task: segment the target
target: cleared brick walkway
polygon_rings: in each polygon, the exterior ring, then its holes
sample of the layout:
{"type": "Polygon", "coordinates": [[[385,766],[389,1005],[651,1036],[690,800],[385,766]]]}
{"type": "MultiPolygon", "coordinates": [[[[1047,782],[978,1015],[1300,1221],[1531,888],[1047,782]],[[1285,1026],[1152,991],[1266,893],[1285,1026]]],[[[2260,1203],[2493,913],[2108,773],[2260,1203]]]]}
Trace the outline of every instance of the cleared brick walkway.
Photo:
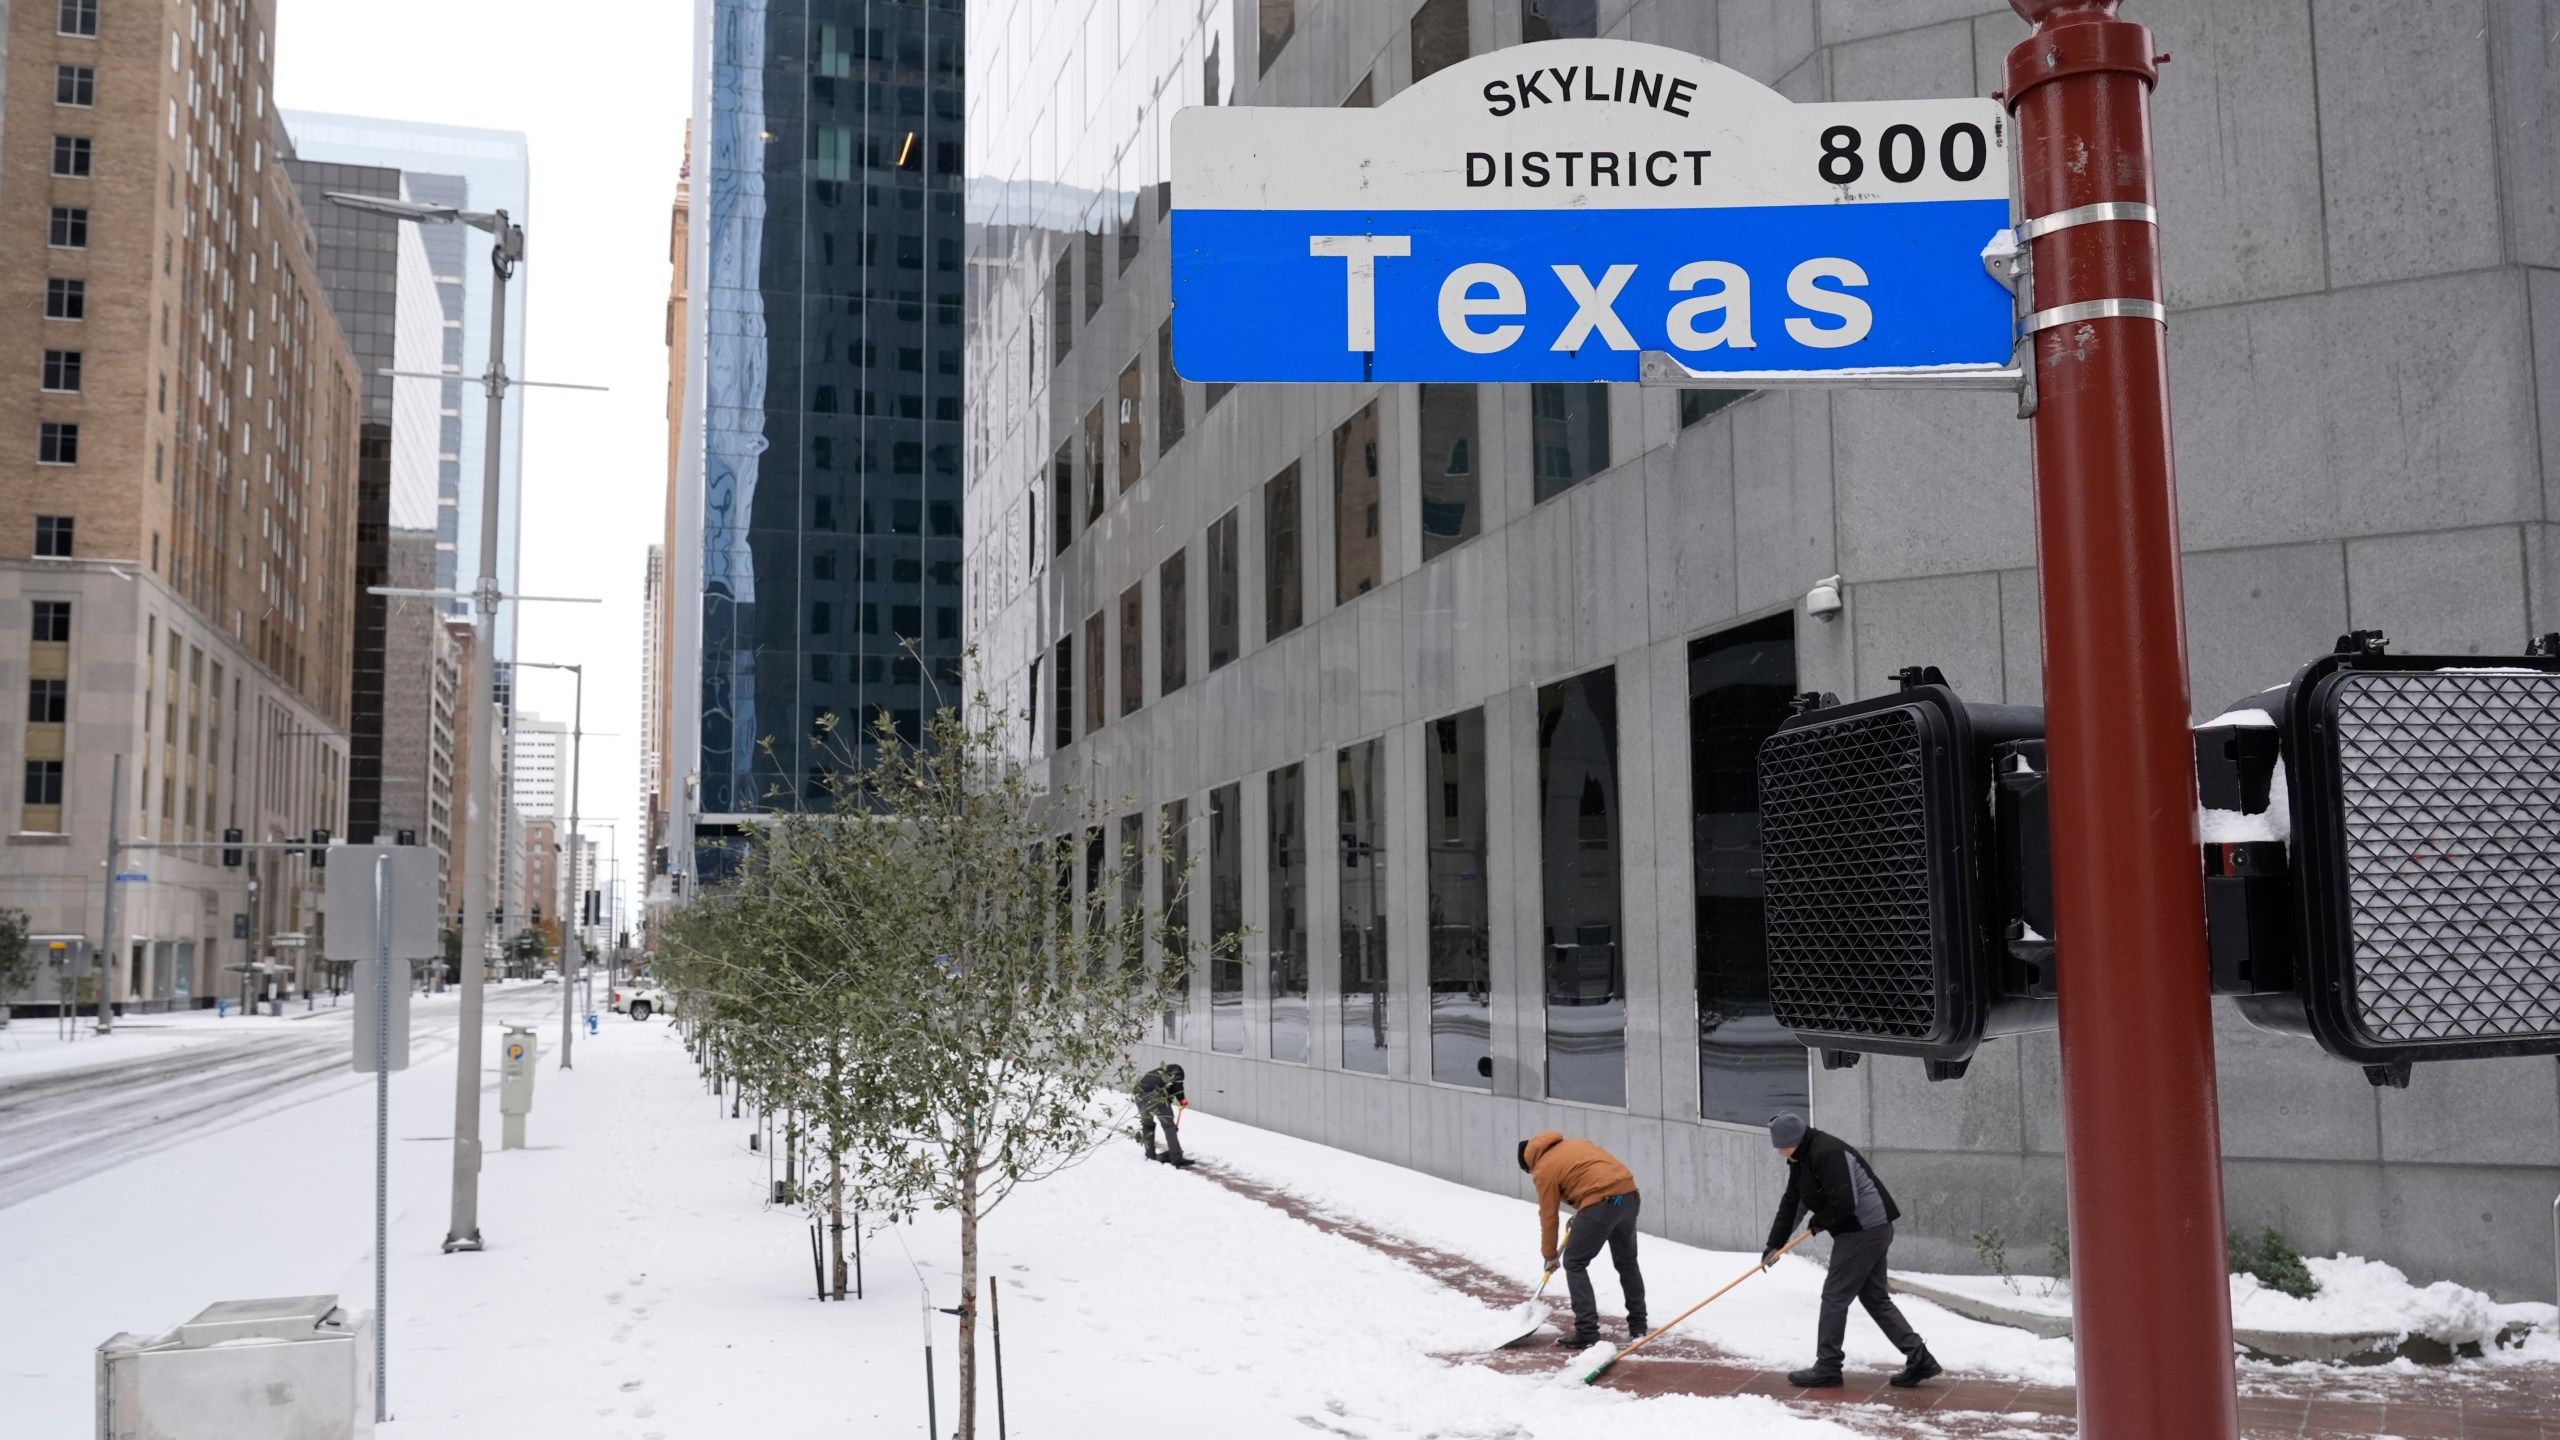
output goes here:
{"type": "MultiPolygon", "coordinates": [[[[2250,1367],[2242,1373],[2239,1409],[2247,1440],[2346,1440],[2350,1437],[2394,1436],[2420,1440],[2560,1440],[2560,1371],[2537,1365],[2470,1366],[2418,1372],[2347,1367],[2250,1367]]],[[[2077,1430],[2072,1389],[1955,1376],[1908,1391],[1886,1386],[1884,1371],[1850,1371],[1841,1389],[1807,1392],[1787,1384],[1784,1372],[1770,1370],[1674,1333],[1609,1371],[1602,1385],[1636,1394],[1760,1395],[1878,1436],[1929,1440],[2073,1435],[2077,1430]]],[[[1331,1212],[1291,1192],[1245,1178],[1203,1160],[1193,1173],[1301,1221],[1379,1251],[1491,1306],[1511,1307],[1531,1297],[1521,1284],[1470,1260],[1331,1212]]],[[[1534,1348],[1445,1356],[1448,1361],[1521,1374],[1555,1374],[1566,1358],[1542,1343],[1534,1348]]],[[[1603,1318],[1623,1334],[1623,1315],[1603,1318]]]]}

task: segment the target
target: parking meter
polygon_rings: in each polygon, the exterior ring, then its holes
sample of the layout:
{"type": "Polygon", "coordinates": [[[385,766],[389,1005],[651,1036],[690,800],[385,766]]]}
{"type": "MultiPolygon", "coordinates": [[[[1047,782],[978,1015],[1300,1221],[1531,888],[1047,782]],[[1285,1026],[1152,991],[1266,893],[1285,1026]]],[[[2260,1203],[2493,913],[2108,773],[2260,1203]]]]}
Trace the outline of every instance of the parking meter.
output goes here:
{"type": "Polygon", "coordinates": [[[507,1026],[503,1035],[500,1095],[503,1133],[502,1149],[520,1149],[525,1147],[525,1118],[532,1105],[538,1050],[535,1030],[530,1027],[507,1026]]]}

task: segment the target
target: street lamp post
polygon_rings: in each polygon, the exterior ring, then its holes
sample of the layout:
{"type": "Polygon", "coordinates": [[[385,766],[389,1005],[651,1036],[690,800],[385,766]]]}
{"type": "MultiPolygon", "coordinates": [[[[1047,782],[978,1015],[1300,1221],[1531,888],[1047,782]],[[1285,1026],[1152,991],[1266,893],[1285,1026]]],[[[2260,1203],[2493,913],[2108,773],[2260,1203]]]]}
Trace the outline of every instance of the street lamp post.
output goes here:
{"type": "Polygon", "coordinates": [[[477,1179],[480,1167],[481,1057],[488,891],[494,858],[494,776],[498,726],[494,698],[499,529],[504,403],[510,382],[505,363],[507,285],[525,250],[524,232],[503,210],[485,213],[334,192],[326,197],[338,205],[423,223],[464,223],[493,236],[489,360],[483,379],[486,401],[479,558],[475,595],[481,637],[473,649],[472,697],[477,758],[469,784],[470,841],[466,859],[457,1068],[451,1219],[444,1250],[480,1250],[483,1243],[477,1217],[477,1179]]]}

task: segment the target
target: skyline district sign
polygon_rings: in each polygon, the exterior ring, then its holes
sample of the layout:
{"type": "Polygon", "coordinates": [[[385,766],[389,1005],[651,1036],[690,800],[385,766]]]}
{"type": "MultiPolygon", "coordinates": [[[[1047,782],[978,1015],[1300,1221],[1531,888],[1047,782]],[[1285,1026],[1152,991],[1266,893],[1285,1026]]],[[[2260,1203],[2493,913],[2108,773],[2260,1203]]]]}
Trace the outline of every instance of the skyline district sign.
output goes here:
{"type": "Polygon", "coordinates": [[[1665,47],[1611,40],[1559,40],[1503,49],[1442,70],[1375,109],[1188,107],[1174,117],[1172,243],[1175,367],[1189,381],[1635,381],[1642,351],[1665,351],[1695,373],[1744,377],[2001,369],[2013,359],[2013,296],[1986,272],[1982,252],[2010,223],[2009,117],[1983,98],[1799,104],[1720,64],[1665,47]]]}

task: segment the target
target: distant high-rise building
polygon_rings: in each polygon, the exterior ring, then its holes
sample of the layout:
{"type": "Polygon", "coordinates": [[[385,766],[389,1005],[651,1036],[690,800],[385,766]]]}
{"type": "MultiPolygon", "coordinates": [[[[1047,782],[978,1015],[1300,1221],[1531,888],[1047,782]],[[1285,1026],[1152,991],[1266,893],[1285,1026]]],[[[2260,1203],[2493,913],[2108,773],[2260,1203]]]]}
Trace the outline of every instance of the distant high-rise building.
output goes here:
{"type": "Polygon", "coordinates": [[[711,0],[694,117],[682,421],[670,570],[674,620],[671,849],[694,878],[716,873],[743,823],[757,812],[830,803],[829,775],[867,748],[870,719],[883,711],[910,737],[933,708],[957,697],[962,621],[961,462],[963,19],[957,0],[899,6],[820,0],[784,11],[750,0],[711,0]]]}
{"type": "Polygon", "coordinates": [[[640,814],[645,817],[647,851],[654,854],[661,838],[662,773],[665,765],[666,671],[662,652],[667,640],[663,614],[666,598],[664,546],[652,543],[646,552],[642,614],[640,742],[638,755],[640,814]]]}
{"type": "Polygon", "coordinates": [[[562,722],[549,721],[526,711],[514,715],[511,736],[510,797],[517,810],[527,819],[565,819],[566,776],[569,753],[569,727],[562,722]]]}
{"type": "MultiPolygon", "coordinates": [[[[0,387],[0,689],[26,722],[0,728],[1,797],[0,892],[43,933],[101,935],[111,772],[122,758],[122,835],[210,847],[234,827],[252,839],[344,829],[359,377],[315,272],[315,236],[277,157],[284,147],[271,103],[272,6],[215,6],[174,27],[157,9],[23,2],[4,10],[7,142],[0,155],[0,387]]],[[[229,967],[269,954],[307,980],[308,949],[268,939],[314,931],[317,893],[302,857],[253,852],[233,870],[211,848],[127,858],[116,936],[106,937],[112,997],[151,1006],[211,998],[229,967]]]]}

